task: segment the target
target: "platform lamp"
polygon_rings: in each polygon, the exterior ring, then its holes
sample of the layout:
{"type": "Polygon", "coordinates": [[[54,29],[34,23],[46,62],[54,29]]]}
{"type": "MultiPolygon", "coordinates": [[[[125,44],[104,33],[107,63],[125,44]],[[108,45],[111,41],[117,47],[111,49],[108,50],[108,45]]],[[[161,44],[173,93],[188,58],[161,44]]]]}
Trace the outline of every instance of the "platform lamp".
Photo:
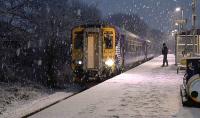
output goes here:
{"type": "Polygon", "coordinates": [[[177,58],[179,57],[177,56],[178,50],[178,43],[177,36],[183,29],[182,30],[183,26],[183,9],[180,7],[176,7],[174,11],[176,13],[182,12],[181,13],[181,20],[180,17],[176,18],[175,22],[175,26],[178,26],[178,29],[175,31],[173,31],[173,34],[176,34],[174,35],[175,37],[175,45],[176,43],[175,48],[175,56],[176,54],[175,60],[175,64],[176,66],[178,62],[177,58]]]}
{"type": "Polygon", "coordinates": [[[183,30],[183,24],[186,23],[186,20],[184,20],[184,9],[180,7],[177,7],[175,10],[175,12],[181,12],[181,19],[176,20],[175,26],[176,25],[180,26],[179,27],[179,31],[182,30],[183,30]]]}

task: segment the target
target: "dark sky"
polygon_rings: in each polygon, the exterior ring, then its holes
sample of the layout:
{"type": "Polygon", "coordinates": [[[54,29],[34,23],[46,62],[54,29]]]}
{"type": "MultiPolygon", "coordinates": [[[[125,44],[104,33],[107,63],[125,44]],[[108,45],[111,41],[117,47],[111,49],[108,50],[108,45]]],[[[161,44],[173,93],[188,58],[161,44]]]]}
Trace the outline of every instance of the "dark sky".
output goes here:
{"type": "MultiPolygon", "coordinates": [[[[175,10],[176,7],[180,7],[184,9],[184,17],[188,19],[188,28],[191,28],[191,15],[192,11],[191,4],[192,0],[82,0],[87,3],[89,4],[87,5],[97,5],[97,7],[101,10],[103,15],[106,16],[111,14],[120,12],[129,14],[133,13],[137,14],[151,27],[155,29],[158,29],[165,32],[169,32],[174,29],[175,29],[175,26],[173,26],[173,21],[176,19],[181,18],[181,13],[176,13],[175,10]]],[[[197,7],[198,5],[197,9],[198,13],[197,13],[199,21],[198,24],[199,27],[200,21],[200,1],[198,0],[197,7]]]]}

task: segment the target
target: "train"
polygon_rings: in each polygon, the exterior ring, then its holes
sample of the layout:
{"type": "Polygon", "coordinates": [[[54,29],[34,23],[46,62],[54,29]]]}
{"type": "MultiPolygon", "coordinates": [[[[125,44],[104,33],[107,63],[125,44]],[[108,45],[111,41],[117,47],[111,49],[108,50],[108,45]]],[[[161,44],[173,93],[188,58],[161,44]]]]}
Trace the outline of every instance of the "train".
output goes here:
{"type": "Polygon", "coordinates": [[[200,57],[194,57],[186,59],[186,71],[183,79],[183,83],[180,88],[181,95],[182,101],[183,106],[194,107],[200,107],[200,57]]]}
{"type": "Polygon", "coordinates": [[[78,82],[84,82],[92,80],[99,80],[101,81],[125,71],[137,63],[141,63],[154,57],[151,41],[143,39],[135,34],[128,31],[123,28],[118,27],[113,25],[103,24],[86,24],[73,27],[71,33],[71,66],[73,74],[73,81],[78,82]]]}

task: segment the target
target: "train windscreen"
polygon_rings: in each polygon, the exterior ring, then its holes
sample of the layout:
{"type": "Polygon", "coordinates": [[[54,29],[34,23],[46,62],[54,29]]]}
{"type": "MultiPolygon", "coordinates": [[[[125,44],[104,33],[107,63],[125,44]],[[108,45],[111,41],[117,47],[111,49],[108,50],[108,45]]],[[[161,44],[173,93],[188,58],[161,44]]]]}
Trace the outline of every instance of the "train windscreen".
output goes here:
{"type": "Polygon", "coordinates": [[[75,33],[75,37],[74,48],[77,49],[83,49],[83,32],[77,32],[75,33]]]}
{"type": "Polygon", "coordinates": [[[105,48],[108,49],[112,49],[113,47],[113,37],[108,34],[106,34],[104,38],[105,48]]]}

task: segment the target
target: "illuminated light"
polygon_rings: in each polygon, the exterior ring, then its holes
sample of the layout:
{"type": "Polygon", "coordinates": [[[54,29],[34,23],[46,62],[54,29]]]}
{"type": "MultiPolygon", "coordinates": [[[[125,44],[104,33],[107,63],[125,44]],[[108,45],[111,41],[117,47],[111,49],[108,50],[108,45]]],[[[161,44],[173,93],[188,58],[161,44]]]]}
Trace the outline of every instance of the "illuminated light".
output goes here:
{"type": "Polygon", "coordinates": [[[181,9],[182,8],[178,7],[174,10],[177,12],[179,12],[181,9]]]}
{"type": "Polygon", "coordinates": [[[79,65],[82,65],[83,64],[82,60],[77,60],[75,63],[79,65]]]}
{"type": "Polygon", "coordinates": [[[176,35],[174,34],[176,33],[172,32],[172,36],[176,35]]]}
{"type": "Polygon", "coordinates": [[[109,60],[106,60],[105,64],[110,67],[114,65],[114,61],[111,59],[107,59],[109,60]]]}
{"type": "Polygon", "coordinates": [[[180,24],[176,23],[174,24],[177,26],[180,24]]]}
{"type": "Polygon", "coordinates": [[[79,60],[78,63],[80,66],[82,63],[82,61],[79,60]]]}

